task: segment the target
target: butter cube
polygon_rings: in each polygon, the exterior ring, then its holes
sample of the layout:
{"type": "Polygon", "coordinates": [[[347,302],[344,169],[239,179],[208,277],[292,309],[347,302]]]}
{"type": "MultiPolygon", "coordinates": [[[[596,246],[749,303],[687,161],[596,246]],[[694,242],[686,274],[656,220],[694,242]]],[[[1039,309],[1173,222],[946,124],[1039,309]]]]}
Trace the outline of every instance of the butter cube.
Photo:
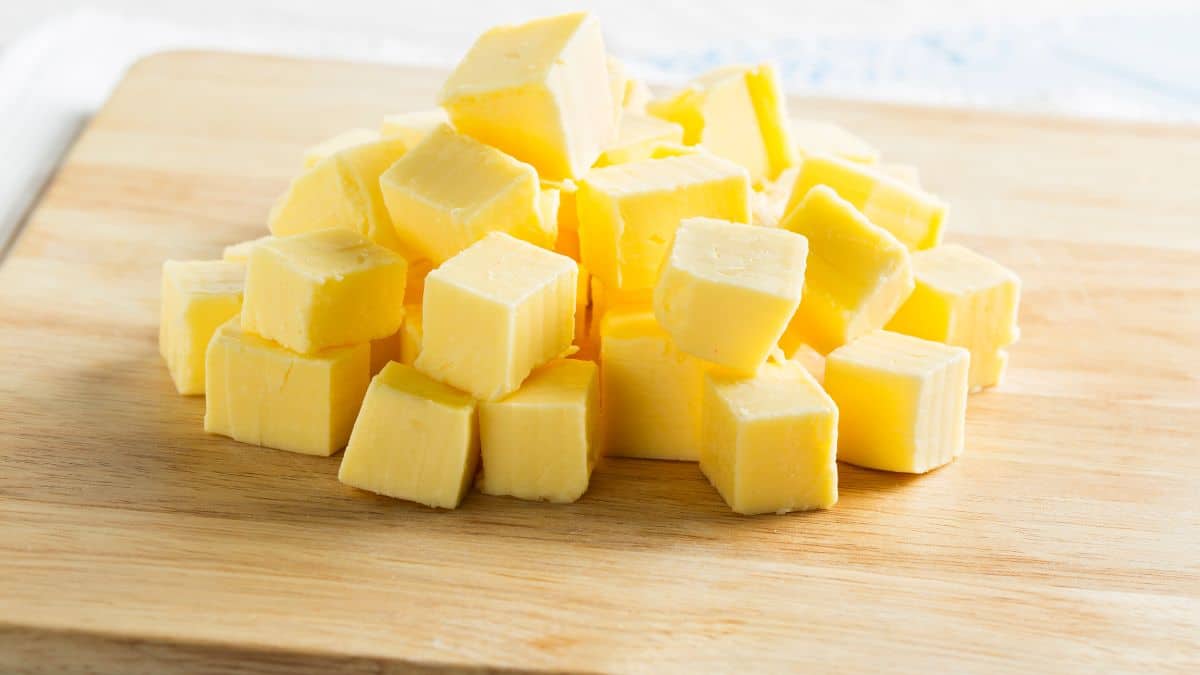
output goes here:
{"type": "Polygon", "coordinates": [[[744,374],[753,374],[777,345],[801,301],[808,247],[804,237],[789,231],[705,218],[690,218],[681,222],[653,295],[655,317],[682,351],[744,374]]]}
{"type": "Polygon", "coordinates": [[[653,288],[661,265],[679,222],[685,218],[703,216],[746,223],[750,220],[750,184],[745,170],[729,161],[707,154],[637,161],[593,170],[580,182],[576,198],[582,261],[589,271],[612,289],[633,290],[653,288]]]}
{"type": "Polygon", "coordinates": [[[331,349],[307,356],[295,353],[275,343],[241,329],[235,317],[220,327],[208,346],[206,368],[207,395],[204,427],[207,432],[224,435],[241,442],[306,454],[328,456],[345,446],[369,380],[370,348],[367,344],[331,349]]]}
{"type": "Polygon", "coordinates": [[[683,139],[683,128],[678,124],[627,110],[622,116],[617,136],[614,141],[605,146],[595,164],[596,168],[650,158],[655,148],[662,144],[681,144],[683,139]]]}
{"type": "Polygon", "coordinates": [[[423,334],[422,313],[422,305],[414,304],[405,306],[405,317],[404,324],[400,332],[402,339],[401,356],[398,360],[407,365],[413,365],[421,350],[423,334]]]}
{"type": "Polygon", "coordinates": [[[905,247],[884,229],[875,226],[849,203],[827,186],[816,186],[785,219],[781,227],[807,236],[810,250],[803,299],[788,329],[790,341],[807,343],[823,354],[859,336],[883,327],[914,289],[910,256],[905,247]]]}
{"type": "Polygon", "coordinates": [[[401,140],[408,148],[414,147],[434,130],[449,123],[449,118],[444,109],[438,108],[433,110],[411,112],[389,115],[385,116],[379,132],[383,138],[393,138],[401,140]]]}
{"type": "Polygon", "coordinates": [[[1018,336],[1017,321],[1020,281],[1016,274],[991,259],[958,245],[945,244],[935,248],[913,254],[912,259],[915,290],[887,325],[888,330],[966,348],[972,353],[968,387],[973,391],[996,385],[1001,378],[1006,355],[1002,349],[1015,342],[1018,336]]]}
{"type": "Polygon", "coordinates": [[[596,364],[582,360],[562,359],[553,361],[534,372],[517,391],[498,401],[480,403],[479,412],[482,470],[478,486],[486,494],[512,496],[523,499],[568,503],[577,500],[586,490],[602,446],[598,370],[596,364]]]}
{"type": "Polygon", "coordinates": [[[864,140],[841,127],[832,123],[814,120],[793,120],[791,124],[792,133],[801,157],[806,159],[817,155],[827,155],[862,164],[875,164],[879,162],[880,154],[878,150],[864,140]]]}
{"type": "Polygon", "coordinates": [[[536,167],[538,174],[547,179],[573,178],[583,174],[596,160],[602,147],[614,138],[616,129],[612,86],[599,22],[587,13],[575,13],[539,19],[518,25],[498,26],[481,35],[445,83],[440,99],[457,129],[536,167]]]}
{"type": "Polygon", "coordinates": [[[416,368],[436,379],[463,390],[482,400],[496,400],[516,390],[532,370],[565,353],[572,343],[576,308],[577,265],[573,260],[501,233],[492,233],[435,269],[427,278],[422,312],[423,330],[422,350],[415,361],[416,368]]]}
{"type": "Polygon", "coordinates": [[[434,131],[384,173],[380,179],[383,196],[399,239],[419,256],[440,264],[493,231],[504,232],[548,248],[553,246],[553,238],[548,236],[541,222],[540,191],[537,174],[532,167],[443,125],[434,131]]]}
{"type": "Polygon", "coordinates": [[[210,339],[221,324],[238,314],[242,305],[246,267],[242,264],[220,261],[168,261],[163,264],[159,347],[178,392],[185,395],[205,394],[205,353],[210,339]]]}
{"type": "Polygon", "coordinates": [[[840,409],[838,459],[863,467],[909,473],[924,473],[952,461],[963,452],[969,352],[964,349],[886,331],[874,331],[830,353],[826,361],[824,387],[840,409]]]}
{"type": "Polygon", "coordinates": [[[639,458],[696,461],[700,455],[700,426],[702,381],[706,366],[698,359],[678,350],[649,310],[635,307],[612,308],[604,315],[600,332],[602,398],[607,454],[639,458]]]}
{"type": "Polygon", "coordinates": [[[837,480],[838,408],[809,373],[797,364],[786,362],[766,364],[754,377],[744,378],[719,371],[711,372],[705,377],[700,468],[734,512],[749,515],[831,508],[838,500],[837,480]]]}
{"type": "Polygon", "coordinates": [[[403,304],[406,269],[405,259],[349,230],[333,229],[277,239],[254,247],[247,270],[245,300],[241,316],[241,328],[278,342],[293,351],[308,354],[331,347],[367,342],[392,335],[400,329],[404,313],[403,304]]]}
{"type": "Polygon", "coordinates": [[[372,379],[340,466],[338,478],[342,483],[375,493],[446,509],[457,508],[470,487],[479,463],[479,444],[476,403],[470,396],[430,379],[409,366],[392,362],[372,379]]]}
{"type": "Polygon", "coordinates": [[[668,99],[650,102],[646,108],[650,114],[681,124],[684,130],[684,141],[690,145],[700,144],[717,155],[738,163],[747,169],[755,182],[773,179],[782,170],[797,163],[797,153],[791,137],[785,99],[781,93],[777,76],[772,66],[764,64],[755,67],[735,66],[720,68],[698,78],[686,88],[668,99]]]}
{"type": "Polygon", "coordinates": [[[399,139],[383,139],[341,149],[319,161],[296,178],[270,212],[268,223],[271,233],[278,237],[300,234],[331,228],[343,228],[362,234],[381,246],[403,253],[394,231],[380,191],[379,180],[382,173],[406,152],[407,146],[399,139]]]}
{"type": "Polygon", "coordinates": [[[947,206],[935,197],[918,188],[907,185],[868,166],[826,155],[804,158],[791,193],[786,212],[793,210],[814,186],[826,185],[864,214],[872,223],[890,232],[911,250],[921,250],[937,246],[941,241],[947,206]]]}
{"type": "Polygon", "coordinates": [[[249,263],[250,252],[253,247],[257,245],[274,239],[273,235],[268,235],[262,237],[227,246],[223,250],[223,254],[222,259],[226,262],[233,262],[245,264],[249,263]]]}
{"type": "Polygon", "coordinates": [[[380,133],[372,129],[354,128],[336,135],[305,150],[303,157],[303,167],[312,168],[321,161],[338,152],[357,146],[377,142],[381,139],[380,133]]]}

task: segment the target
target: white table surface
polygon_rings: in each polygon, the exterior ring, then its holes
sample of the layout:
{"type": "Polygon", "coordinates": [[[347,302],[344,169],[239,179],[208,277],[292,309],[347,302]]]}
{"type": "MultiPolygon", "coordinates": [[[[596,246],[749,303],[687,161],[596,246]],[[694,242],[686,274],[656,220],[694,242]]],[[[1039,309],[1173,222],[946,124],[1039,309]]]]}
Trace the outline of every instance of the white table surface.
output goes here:
{"type": "Polygon", "coordinates": [[[567,3],[545,0],[511,0],[507,2],[368,0],[165,0],[39,0],[35,2],[0,1],[0,144],[8,161],[0,169],[0,248],[81,125],[101,103],[127,66],[142,55],[174,48],[224,49],[380,62],[452,65],[479,32],[491,24],[583,7],[596,11],[604,24],[610,50],[624,59],[634,73],[659,83],[678,83],[719,63],[773,60],[779,65],[786,87],[791,91],[870,99],[980,106],[1064,114],[1170,121],[1200,120],[1200,0],[935,0],[895,2],[885,0],[696,2],[679,0],[567,3]]]}

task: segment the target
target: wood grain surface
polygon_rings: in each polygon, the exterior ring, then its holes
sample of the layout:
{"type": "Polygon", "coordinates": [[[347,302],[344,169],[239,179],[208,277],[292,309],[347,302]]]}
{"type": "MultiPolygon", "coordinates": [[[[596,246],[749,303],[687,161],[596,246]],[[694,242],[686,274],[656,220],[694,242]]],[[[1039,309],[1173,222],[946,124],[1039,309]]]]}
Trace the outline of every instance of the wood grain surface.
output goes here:
{"type": "Polygon", "coordinates": [[[373,126],[384,113],[428,107],[441,77],[433,71],[201,53],[168,53],[140,62],[79,140],[0,270],[0,672],[405,672],[409,670],[718,671],[1197,671],[1200,663],[1200,129],[1105,123],[803,99],[792,100],[793,115],[837,120],[879,144],[888,158],[920,165],[925,183],[952,203],[950,240],[968,244],[1016,269],[1024,280],[1021,331],[1005,386],[970,398],[967,453],[952,466],[915,478],[841,466],[841,502],[830,512],[747,518],[731,514],[693,464],[608,459],[579,503],[560,507],[471,494],[457,512],[440,512],[355,491],[336,482],[338,460],[260,449],[202,433],[203,399],[176,396],[156,348],[158,281],[163,258],[217,258],[223,245],[263,234],[266,210],[298,167],[303,146],[349,126],[373,126]]]}

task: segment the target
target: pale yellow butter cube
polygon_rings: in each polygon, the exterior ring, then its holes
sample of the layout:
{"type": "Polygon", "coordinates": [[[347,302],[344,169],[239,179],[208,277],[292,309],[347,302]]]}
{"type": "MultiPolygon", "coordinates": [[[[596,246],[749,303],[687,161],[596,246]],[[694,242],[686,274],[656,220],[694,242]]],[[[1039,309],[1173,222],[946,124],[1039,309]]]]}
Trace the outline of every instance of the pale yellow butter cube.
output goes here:
{"type": "Polygon", "coordinates": [[[798,157],[791,137],[785,99],[782,95],[774,68],[766,63],[755,67],[737,66],[723,67],[698,78],[682,91],[667,99],[650,102],[647,107],[648,113],[681,124],[684,130],[684,141],[690,145],[700,144],[717,155],[746,167],[755,182],[773,179],[783,170],[796,164],[798,157]]]}
{"type": "Polygon", "coordinates": [[[944,203],[919,188],[908,185],[882,173],[873,167],[826,155],[806,157],[801,165],[785,211],[792,211],[812,188],[818,185],[828,186],[865,215],[872,223],[890,232],[911,250],[922,250],[938,245],[941,241],[948,208],[944,203]]]}
{"type": "Polygon", "coordinates": [[[294,351],[307,354],[331,347],[362,343],[392,335],[400,329],[404,313],[403,304],[406,276],[406,264],[403,258],[354,232],[338,228],[278,239],[254,247],[247,270],[245,300],[241,315],[241,327],[273,340],[294,351]]]}
{"type": "Polygon", "coordinates": [[[310,355],[298,354],[262,337],[242,330],[236,317],[220,327],[208,347],[206,369],[207,393],[204,426],[206,431],[227,436],[241,442],[305,454],[329,456],[345,446],[370,378],[370,346],[365,344],[327,350],[310,355]]]}
{"type": "Polygon", "coordinates": [[[706,366],[698,359],[678,350],[648,308],[625,306],[609,310],[603,317],[600,332],[602,398],[607,454],[639,458],[696,461],[700,455],[700,425],[702,381],[706,366]]]}
{"type": "Polygon", "coordinates": [[[378,131],[362,128],[354,128],[338,134],[306,149],[303,155],[303,167],[308,168],[313,167],[321,161],[338,152],[360,145],[377,142],[381,137],[378,131]]]}
{"type": "Polygon", "coordinates": [[[616,136],[616,119],[612,83],[599,22],[584,12],[538,19],[519,25],[497,26],[480,36],[443,86],[440,100],[457,129],[536,167],[543,179],[573,178],[582,174],[596,161],[602,147],[616,136]]]}
{"type": "Polygon", "coordinates": [[[517,391],[498,401],[480,403],[479,413],[482,471],[477,485],[483,493],[562,503],[573,502],[584,494],[602,448],[598,369],[595,363],[580,360],[558,359],[536,370],[517,391]]]}
{"type": "Polygon", "coordinates": [[[780,349],[785,359],[798,363],[815,378],[818,383],[823,383],[825,363],[825,356],[809,345],[802,342],[798,342],[787,339],[787,334],[784,339],[780,341],[780,349]]]}
{"type": "Polygon", "coordinates": [[[952,461],[963,452],[968,373],[970,354],[964,349],[887,331],[874,331],[830,353],[826,360],[824,387],[837,404],[840,412],[838,459],[863,467],[909,473],[924,473],[952,461]]]}
{"type": "Polygon", "coordinates": [[[805,237],[789,231],[705,218],[690,218],[681,222],[653,293],[655,317],[682,351],[744,374],[753,374],[776,346],[801,301],[808,247],[805,237]]]}
{"type": "Polygon", "coordinates": [[[274,239],[273,235],[268,235],[262,237],[226,246],[223,250],[222,259],[226,262],[233,262],[245,264],[249,262],[250,252],[257,245],[274,239]]]}
{"type": "Polygon", "coordinates": [[[411,112],[388,115],[384,117],[379,133],[384,138],[395,138],[401,140],[410,148],[414,147],[430,133],[438,127],[449,124],[449,118],[444,109],[438,108],[433,110],[411,112]]]}
{"type": "Polygon", "coordinates": [[[828,155],[863,164],[875,164],[879,162],[880,154],[878,150],[864,140],[836,124],[814,120],[793,120],[790,127],[801,158],[805,158],[821,155],[828,155]]]}
{"type": "Polygon", "coordinates": [[[340,149],[306,170],[292,182],[288,189],[271,210],[268,220],[269,229],[273,235],[281,237],[340,227],[360,233],[380,245],[402,253],[380,191],[379,180],[382,173],[406,152],[407,146],[399,139],[383,139],[340,149]]]}
{"type": "Polygon", "coordinates": [[[998,263],[963,246],[946,244],[913,254],[912,259],[915,290],[887,325],[888,330],[967,348],[971,352],[970,389],[974,391],[998,384],[1006,358],[1003,348],[1016,341],[1020,282],[1016,274],[998,263]]]}
{"type": "Polygon", "coordinates": [[[166,362],[173,381],[180,395],[205,394],[205,354],[210,339],[220,325],[238,314],[242,306],[246,269],[243,264],[223,261],[168,261],[163,264],[159,343],[160,353],[166,362]]]}
{"type": "Polygon", "coordinates": [[[913,281],[910,255],[904,246],[885,230],[874,225],[851,205],[826,186],[816,186],[780,226],[808,238],[809,252],[803,299],[788,329],[789,341],[807,343],[823,354],[861,335],[883,327],[913,290],[913,281]]]}
{"type": "Polygon", "coordinates": [[[838,408],[808,372],[794,362],[765,364],[754,377],[744,378],[721,371],[711,372],[705,377],[700,468],[734,512],[748,515],[832,508],[838,498],[837,446],[838,442],[838,408]]]}
{"type": "Polygon", "coordinates": [[[434,131],[384,173],[380,179],[383,196],[399,239],[420,257],[441,263],[477,241],[489,232],[500,231],[548,248],[553,246],[554,240],[543,227],[540,205],[541,192],[535,169],[497,150],[444,126],[434,131]]]}
{"type": "Polygon", "coordinates": [[[433,380],[404,364],[390,363],[371,382],[340,466],[338,478],[342,483],[378,494],[440,508],[456,509],[469,489],[479,463],[479,442],[476,403],[470,396],[433,380]]]}
{"type": "Polygon", "coordinates": [[[595,164],[596,168],[651,158],[654,149],[663,144],[681,144],[683,139],[683,129],[679,124],[633,112],[627,111],[622,115],[618,135],[614,141],[605,146],[595,164]]]}
{"type": "Polygon", "coordinates": [[[592,170],[580,183],[576,198],[582,261],[591,273],[615,290],[653,289],[658,272],[679,223],[683,218],[704,216],[746,223],[750,221],[750,184],[745,170],[732,162],[707,154],[638,161],[592,170]]]}
{"type": "Polygon", "coordinates": [[[407,365],[412,365],[421,351],[423,333],[422,310],[422,304],[413,304],[405,306],[405,315],[404,324],[400,332],[402,337],[401,356],[398,360],[407,365]]]}
{"type": "Polygon", "coordinates": [[[414,364],[422,372],[484,400],[496,400],[516,390],[533,369],[565,353],[572,343],[576,308],[577,264],[568,258],[501,233],[492,233],[440,266],[427,277],[422,316],[423,328],[422,349],[414,364]]]}

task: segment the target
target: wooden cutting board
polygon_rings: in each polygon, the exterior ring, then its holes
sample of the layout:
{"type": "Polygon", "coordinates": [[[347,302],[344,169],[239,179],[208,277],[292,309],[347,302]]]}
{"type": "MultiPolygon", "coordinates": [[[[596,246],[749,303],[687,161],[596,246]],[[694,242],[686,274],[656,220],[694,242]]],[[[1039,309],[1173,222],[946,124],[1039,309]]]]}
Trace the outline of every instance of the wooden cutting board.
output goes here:
{"type": "Polygon", "coordinates": [[[1005,386],[970,398],[967,453],[959,462],[925,477],[908,477],[841,466],[841,502],[830,512],[749,518],[732,515],[693,464],[610,459],[597,470],[590,492],[575,505],[554,506],[472,494],[456,512],[440,512],[355,491],[335,481],[338,458],[313,458],[243,445],[202,433],[203,399],[176,396],[156,348],[160,264],[166,258],[218,258],[223,245],[261,235],[268,207],[298,168],[302,147],[349,126],[374,126],[384,113],[429,107],[441,75],[431,71],[203,53],[170,53],[139,62],[79,140],[0,269],[0,670],[95,670],[127,673],[251,669],[285,672],[506,669],[610,671],[1064,671],[1197,669],[1200,663],[1200,129],[1082,121],[803,99],[792,100],[793,115],[836,120],[879,144],[889,159],[918,164],[927,186],[952,202],[951,237],[999,259],[1023,276],[1022,332],[1005,386]]]}

